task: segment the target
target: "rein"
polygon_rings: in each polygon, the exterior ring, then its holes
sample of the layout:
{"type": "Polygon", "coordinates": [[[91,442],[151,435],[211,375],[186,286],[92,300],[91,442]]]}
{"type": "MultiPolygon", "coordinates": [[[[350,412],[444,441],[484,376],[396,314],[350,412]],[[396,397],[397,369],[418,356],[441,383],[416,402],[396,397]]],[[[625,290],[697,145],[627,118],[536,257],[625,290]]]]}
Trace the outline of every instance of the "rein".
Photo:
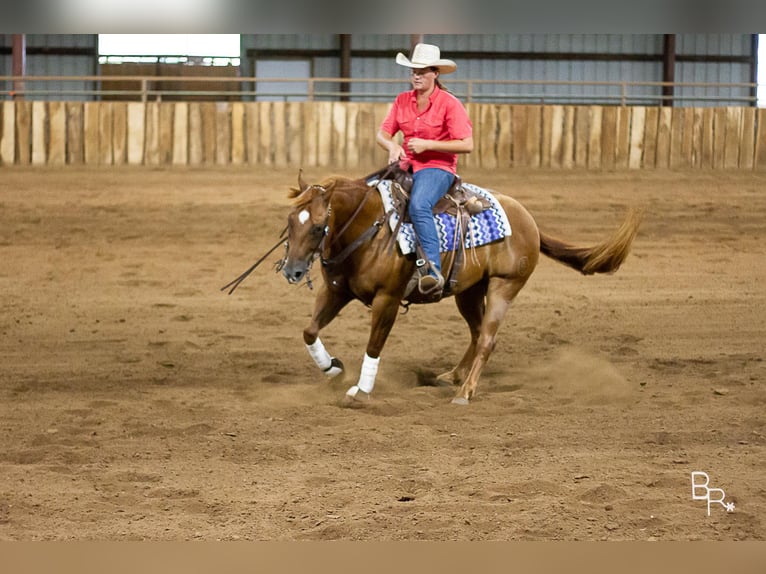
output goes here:
{"type": "MultiPolygon", "coordinates": [[[[321,258],[321,262],[324,267],[331,268],[340,264],[346,259],[357,249],[364,243],[372,239],[378,232],[383,225],[387,218],[391,215],[391,211],[385,213],[380,217],[364,232],[351,243],[347,246],[337,255],[329,259],[321,258]]],[[[356,216],[359,210],[353,215],[356,216]]]]}
{"type": "Polygon", "coordinates": [[[248,269],[235,279],[220,289],[222,292],[228,288],[231,287],[228,293],[230,296],[234,291],[258,266],[262,261],[281,245],[286,244],[287,240],[283,237],[287,231],[287,227],[285,227],[280,234],[280,240],[261,257],[248,269]]]}

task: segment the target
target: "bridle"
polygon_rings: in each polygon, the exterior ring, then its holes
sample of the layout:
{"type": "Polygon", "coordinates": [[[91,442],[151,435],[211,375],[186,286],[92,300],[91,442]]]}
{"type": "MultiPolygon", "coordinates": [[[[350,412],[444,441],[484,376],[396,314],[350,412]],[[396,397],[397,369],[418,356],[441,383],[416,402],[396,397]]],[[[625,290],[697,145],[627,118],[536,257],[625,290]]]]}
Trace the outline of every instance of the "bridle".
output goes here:
{"type": "MultiPolygon", "coordinates": [[[[391,211],[385,213],[374,221],[372,225],[336,255],[330,258],[326,258],[322,255],[325,251],[327,238],[330,234],[330,227],[329,223],[332,212],[332,206],[328,200],[328,210],[324,223],[313,225],[310,233],[316,228],[322,228],[322,235],[316,246],[309,255],[306,273],[306,282],[309,288],[314,288],[309,273],[315,259],[319,258],[323,267],[330,272],[344,261],[363,244],[373,238],[391,215],[391,211]]],[[[347,220],[341,229],[334,235],[330,247],[335,246],[362,210],[374,189],[372,185],[367,190],[351,216],[347,220]]],[[[307,189],[317,189],[324,193],[328,191],[322,185],[314,184],[307,189]]],[[[286,257],[278,263],[278,272],[285,265],[286,257]]],[[[286,251],[290,244],[286,241],[286,251]]]]}
{"type": "MultiPolygon", "coordinates": [[[[330,234],[330,219],[333,213],[332,206],[328,200],[328,207],[324,222],[320,224],[313,224],[309,234],[318,229],[317,235],[322,234],[317,243],[308,256],[308,262],[305,277],[308,288],[313,289],[313,283],[310,277],[310,271],[314,261],[319,258],[323,267],[330,271],[345,260],[364,243],[372,239],[382,227],[394,210],[386,212],[374,221],[372,225],[338,254],[331,258],[326,258],[321,254],[325,251],[327,238],[330,234]]],[[[276,262],[276,272],[281,272],[286,263],[289,249],[289,239],[284,236],[288,232],[289,226],[284,228],[280,234],[278,242],[273,246],[248,269],[238,277],[223,287],[221,291],[228,289],[230,294],[251,274],[263,260],[281,245],[285,245],[285,256],[276,262]]],[[[359,214],[370,196],[374,186],[368,186],[366,193],[355,210],[338,233],[335,234],[331,246],[335,244],[359,214]]],[[[318,190],[323,194],[329,192],[323,185],[313,184],[305,190],[318,190]]]]}

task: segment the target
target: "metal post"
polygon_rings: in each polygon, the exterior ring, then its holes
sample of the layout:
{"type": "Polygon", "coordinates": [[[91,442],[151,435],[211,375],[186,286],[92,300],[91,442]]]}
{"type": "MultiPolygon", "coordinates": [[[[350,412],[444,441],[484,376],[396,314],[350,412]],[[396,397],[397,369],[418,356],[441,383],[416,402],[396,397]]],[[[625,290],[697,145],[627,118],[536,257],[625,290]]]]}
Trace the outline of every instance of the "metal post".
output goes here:
{"type": "Polygon", "coordinates": [[[24,99],[24,94],[25,86],[23,78],[26,74],[26,38],[25,34],[12,34],[12,73],[16,78],[13,83],[13,87],[12,96],[14,100],[20,99],[24,99]]]}
{"type": "Polygon", "coordinates": [[[676,49],[676,38],[675,34],[664,34],[664,41],[663,66],[663,82],[665,83],[662,88],[662,100],[661,105],[672,107],[673,103],[675,75],[676,49]]]}
{"type": "MultiPolygon", "coordinates": [[[[350,79],[351,75],[351,34],[339,34],[340,52],[340,77],[346,79],[350,79]]],[[[349,101],[350,84],[349,82],[341,82],[339,87],[342,94],[339,101],[345,102],[349,101]]]]}
{"type": "Polygon", "coordinates": [[[425,42],[424,41],[424,35],[422,34],[411,34],[410,37],[410,45],[411,51],[413,50],[416,45],[416,44],[425,42]]]}

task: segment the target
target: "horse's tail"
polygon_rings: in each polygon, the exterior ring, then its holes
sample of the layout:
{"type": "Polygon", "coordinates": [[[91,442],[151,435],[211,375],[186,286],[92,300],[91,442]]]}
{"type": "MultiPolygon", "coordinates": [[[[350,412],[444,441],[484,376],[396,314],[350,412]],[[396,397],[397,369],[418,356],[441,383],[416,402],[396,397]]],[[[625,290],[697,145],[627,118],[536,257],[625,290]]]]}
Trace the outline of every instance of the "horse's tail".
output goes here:
{"type": "Polygon", "coordinates": [[[643,215],[641,210],[632,209],[620,227],[612,237],[592,247],[581,247],[575,246],[540,232],[540,249],[542,253],[586,275],[598,273],[608,273],[616,271],[625,260],[630,250],[631,245],[638,231],[643,215]]]}

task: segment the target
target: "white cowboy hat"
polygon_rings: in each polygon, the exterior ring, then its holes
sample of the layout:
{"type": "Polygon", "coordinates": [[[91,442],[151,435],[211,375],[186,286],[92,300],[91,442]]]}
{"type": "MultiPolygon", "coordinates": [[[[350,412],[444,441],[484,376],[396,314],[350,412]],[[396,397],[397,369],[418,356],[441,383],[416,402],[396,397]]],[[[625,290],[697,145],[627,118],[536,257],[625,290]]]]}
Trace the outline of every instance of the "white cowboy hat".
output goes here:
{"type": "Polygon", "coordinates": [[[439,47],[431,44],[417,43],[412,51],[411,59],[406,57],[402,52],[397,54],[396,59],[397,64],[411,68],[425,68],[434,67],[438,68],[441,74],[446,74],[454,72],[457,66],[454,61],[440,58],[440,51],[439,47]]]}

